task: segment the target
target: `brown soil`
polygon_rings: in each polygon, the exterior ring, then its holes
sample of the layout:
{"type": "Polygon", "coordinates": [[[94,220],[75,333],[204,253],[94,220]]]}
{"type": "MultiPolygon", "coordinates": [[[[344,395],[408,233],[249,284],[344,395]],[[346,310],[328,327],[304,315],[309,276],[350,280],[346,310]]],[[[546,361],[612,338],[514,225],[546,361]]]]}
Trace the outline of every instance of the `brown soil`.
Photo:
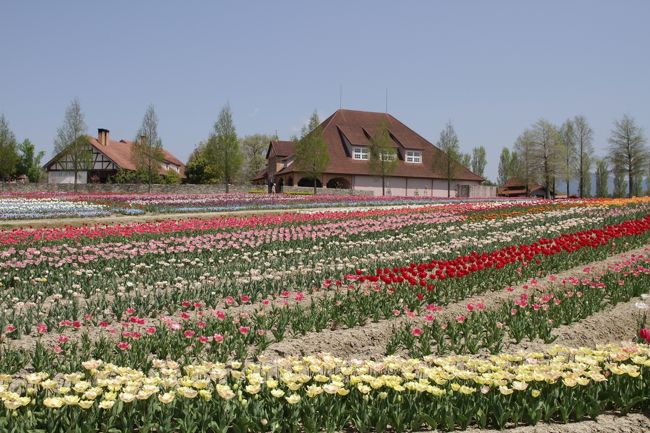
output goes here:
{"type": "MultiPolygon", "coordinates": [[[[327,352],[340,357],[372,358],[376,359],[385,356],[385,346],[395,326],[399,326],[406,318],[400,317],[395,319],[383,320],[360,327],[313,332],[301,337],[288,339],[272,344],[265,350],[264,355],[272,357],[279,357],[289,355],[304,355],[320,352],[327,352]]],[[[632,313],[637,309],[633,306],[637,300],[611,307],[591,317],[577,323],[555,329],[559,337],[556,343],[569,344],[573,341],[578,345],[594,345],[600,342],[628,339],[634,334],[636,326],[636,317],[632,313]]],[[[495,309],[518,294],[525,291],[522,284],[514,287],[514,291],[500,290],[486,293],[445,306],[443,311],[436,315],[438,320],[446,320],[467,312],[466,305],[470,303],[483,302],[488,309],[495,309]]],[[[605,260],[577,267],[557,274],[559,281],[570,276],[581,275],[584,267],[589,266],[596,272],[604,272],[607,267],[626,260],[632,254],[649,254],[650,246],[645,246],[610,257],[605,260]]],[[[544,286],[549,287],[551,283],[545,282],[544,286]]],[[[516,347],[522,348],[523,342],[516,347]]],[[[528,343],[533,347],[534,343],[528,343]]]]}
{"type": "MultiPolygon", "coordinates": [[[[619,416],[607,414],[598,417],[596,421],[584,421],[576,423],[562,424],[539,424],[536,426],[529,426],[505,429],[500,432],[515,433],[646,433],[650,432],[650,417],[643,414],[631,414],[624,416],[619,416]]],[[[471,428],[464,431],[466,433],[496,433],[501,431],[499,430],[471,428]]]]}

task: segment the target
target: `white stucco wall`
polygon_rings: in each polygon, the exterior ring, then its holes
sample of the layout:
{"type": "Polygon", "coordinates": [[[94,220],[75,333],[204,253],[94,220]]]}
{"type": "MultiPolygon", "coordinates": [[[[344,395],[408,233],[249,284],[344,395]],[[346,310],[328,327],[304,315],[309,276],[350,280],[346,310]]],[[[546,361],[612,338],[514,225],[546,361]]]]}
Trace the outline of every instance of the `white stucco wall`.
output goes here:
{"type": "MultiPolygon", "coordinates": [[[[399,196],[416,196],[447,197],[447,180],[434,180],[422,178],[408,178],[408,185],[405,177],[390,177],[386,179],[386,195],[399,196]]],[[[381,195],[382,191],[381,182],[381,177],[377,176],[353,176],[353,190],[369,191],[376,195],[381,195]]],[[[472,195],[473,188],[479,185],[479,182],[464,181],[460,182],[451,182],[451,198],[456,196],[457,185],[470,185],[470,196],[479,196],[477,195],[472,195]]]]}
{"type": "MultiPolygon", "coordinates": [[[[48,183],[53,184],[74,184],[74,171],[48,171],[48,183]]],[[[81,171],[77,173],[77,184],[83,184],[87,183],[87,171],[81,171]]]]}

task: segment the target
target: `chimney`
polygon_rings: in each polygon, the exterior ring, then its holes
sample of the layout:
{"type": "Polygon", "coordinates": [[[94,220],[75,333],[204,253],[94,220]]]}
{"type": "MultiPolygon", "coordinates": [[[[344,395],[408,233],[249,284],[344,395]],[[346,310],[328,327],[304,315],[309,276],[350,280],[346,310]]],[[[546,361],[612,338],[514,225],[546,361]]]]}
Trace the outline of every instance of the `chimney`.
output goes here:
{"type": "Polygon", "coordinates": [[[145,145],[146,143],[146,137],[147,139],[146,135],[140,135],[140,144],[145,145]]]}
{"type": "Polygon", "coordinates": [[[106,146],[108,145],[109,141],[109,130],[101,128],[99,128],[98,131],[98,140],[101,145],[106,146]]]}

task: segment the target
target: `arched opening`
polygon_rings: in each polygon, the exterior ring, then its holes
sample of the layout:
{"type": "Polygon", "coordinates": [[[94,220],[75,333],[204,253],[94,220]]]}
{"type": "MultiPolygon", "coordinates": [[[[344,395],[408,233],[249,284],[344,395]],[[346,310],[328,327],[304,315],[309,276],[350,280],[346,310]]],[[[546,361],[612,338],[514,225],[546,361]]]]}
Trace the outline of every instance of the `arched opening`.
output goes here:
{"type": "Polygon", "coordinates": [[[336,177],[338,178],[333,178],[329,180],[326,184],[327,188],[340,189],[350,189],[351,187],[349,180],[346,179],[341,177],[336,177]]]}
{"type": "MultiPolygon", "coordinates": [[[[299,188],[300,187],[313,187],[314,183],[313,179],[305,178],[301,178],[298,183],[299,188]]],[[[321,188],[322,184],[320,180],[316,178],[315,183],[316,181],[316,187],[321,188]]]]}

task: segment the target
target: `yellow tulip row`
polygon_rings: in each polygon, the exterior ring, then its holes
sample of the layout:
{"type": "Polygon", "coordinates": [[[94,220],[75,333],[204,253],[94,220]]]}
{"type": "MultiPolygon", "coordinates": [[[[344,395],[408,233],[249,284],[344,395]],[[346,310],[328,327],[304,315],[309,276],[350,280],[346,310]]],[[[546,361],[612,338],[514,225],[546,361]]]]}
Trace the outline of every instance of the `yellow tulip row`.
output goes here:
{"type": "Polygon", "coordinates": [[[381,360],[345,360],[325,354],[299,358],[291,357],[255,363],[204,363],[182,367],[177,362],[155,360],[150,371],[146,372],[93,360],[84,363],[85,372],[53,375],[40,372],[18,376],[0,375],[0,399],[7,409],[14,410],[40,401],[45,407],[55,409],[65,406],[76,406],[86,410],[96,405],[102,409],[111,409],[118,399],[126,404],[155,397],[161,404],[171,404],[176,398],[210,400],[214,398],[229,400],[237,397],[241,403],[259,394],[285,399],[290,405],[322,394],[346,396],[350,391],[385,399],[389,392],[405,392],[426,393],[437,396],[453,393],[467,394],[497,392],[504,395],[529,391],[534,399],[540,395],[539,388],[546,384],[560,383],[566,387],[585,386],[592,383],[606,381],[611,376],[626,375],[636,379],[643,369],[650,367],[650,346],[628,343],[578,349],[554,345],[545,352],[527,352],[497,355],[484,358],[473,356],[426,357],[419,359],[388,357],[381,360]]]}

